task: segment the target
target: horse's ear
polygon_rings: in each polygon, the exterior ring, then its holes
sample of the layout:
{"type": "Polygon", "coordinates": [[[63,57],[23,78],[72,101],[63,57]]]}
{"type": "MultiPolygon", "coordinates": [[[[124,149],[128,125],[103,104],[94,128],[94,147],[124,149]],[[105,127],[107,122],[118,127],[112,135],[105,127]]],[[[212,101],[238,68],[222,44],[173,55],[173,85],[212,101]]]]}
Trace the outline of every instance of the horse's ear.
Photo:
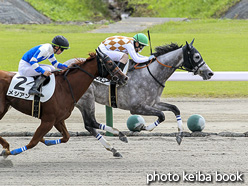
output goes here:
{"type": "Polygon", "coordinates": [[[98,47],[96,50],[97,56],[98,54],[101,58],[105,58],[107,55],[101,51],[102,50],[98,47]]]}
{"type": "Polygon", "coordinates": [[[101,52],[97,49],[95,49],[95,50],[97,54],[100,58],[103,58],[103,56],[101,52]]]}
{"type": "Polygon", "coordinates": [[[187,40],[186,43],[187,47],[190,51],[191,47],[188,43],[187,40]]]}
{"type": "Polygon", "coordinates": [[[99,53],[97,49],[95,49],[97,55],[99,55],[99,53]]]}
{"type": "Polygon", "coordinates": [[[190,46],[194,46],[193,45],[195,39],[193,39],[190,44],[190,46]]]}

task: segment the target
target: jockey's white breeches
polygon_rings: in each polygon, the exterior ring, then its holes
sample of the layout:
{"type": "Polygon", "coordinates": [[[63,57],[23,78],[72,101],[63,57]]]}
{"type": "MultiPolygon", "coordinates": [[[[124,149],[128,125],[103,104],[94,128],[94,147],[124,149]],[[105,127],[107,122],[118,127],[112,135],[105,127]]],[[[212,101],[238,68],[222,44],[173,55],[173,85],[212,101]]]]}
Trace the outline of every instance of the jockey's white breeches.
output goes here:
{"type": "Polygon", "coordinates": [[[108,50],[105,46],[105,45],[101,43],[99,46],[100,50],[107,55],[114,61],[118,61],[119,62],[121,58],[122,58],[125,53],[117,51],[108,50]]]}
{"type": "MultiPolygon", "coordinates": [[[[36,72],[31,65],[27,62],[23,60],[20,60],[18,70],[19,74],[23,76],[34,76],[41,75],[41,73],[36,72]]],[[[56,70],[54,66],[45,64],[40,64],[38,65],[46,71],[48,71],[52,72],[56,70]]]]}

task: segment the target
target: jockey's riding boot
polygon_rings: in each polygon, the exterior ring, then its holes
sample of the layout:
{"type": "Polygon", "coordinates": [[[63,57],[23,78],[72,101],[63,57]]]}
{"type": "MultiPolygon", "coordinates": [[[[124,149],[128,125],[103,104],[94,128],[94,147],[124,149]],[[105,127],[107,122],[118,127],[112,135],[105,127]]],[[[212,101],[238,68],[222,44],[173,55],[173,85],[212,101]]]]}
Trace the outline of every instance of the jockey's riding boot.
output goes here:
{"type": "Polygon", "coordinates": [[[40,97],[44,97],[44,95],[40,92],[38,90],[39,86],[46,80],[46,76],[42,75],[38,77],[35,81],[33,87],[29,90],[29,94],[32,95],[36,95],[40,97]]]}

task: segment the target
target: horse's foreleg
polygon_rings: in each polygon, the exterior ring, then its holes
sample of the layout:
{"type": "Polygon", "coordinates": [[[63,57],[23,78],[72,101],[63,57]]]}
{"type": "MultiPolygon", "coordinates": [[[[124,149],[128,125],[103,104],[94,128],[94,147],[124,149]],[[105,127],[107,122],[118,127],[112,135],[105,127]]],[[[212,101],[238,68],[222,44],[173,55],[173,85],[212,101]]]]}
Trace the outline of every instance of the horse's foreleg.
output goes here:
{"type": "Polygon", "coordinates": [[[62,138],[61,139],[53,140],[45,140],[43,137],[41,141],[41,142],[48,146],[54,145],[62,143],[66,143],[69,140],[70,136],[64,121],[60,121],[62,122],[57,123],[54,125],[57,130],[62,134],[62,138]]]}
{"type": "Polygon", "coordinates": [[[176,117],[178,126],[178,134],[176,138],[177,141],[180,146],[180,142],[181,143],[183,136],[183,125],[180,113],[180,110],[174,105],[166,103],[160,102],[156,104],[155,104],[154,108],[155,107],[162,111],[170,111],[174,113],[176,117]]]}
{"type": "Polygon", "coordinates": [[[6,150],[2,152],[2,155],[6,157],[9,155],[16,155],[21,153],[36,146],[38,143],[43,137],[43,136],[49,132],[53,126],[53,122],[44,122],[42,121],[40,125],[37,129],[35,133],[34,134],[33,138],[31,140],[28,145],[25,146],[17,149],[11,150],[13,151],[6,150]]]}
{"type": "Polygon", "coordinates": [[[105,148],[107,150],[112,152],[114,157],[122,157],[122,156],[116,149],[112,147],[110,143],[99,133],[96,131],[97,130],[89,126],[85,125],[85,128],[100,142],[105,148]]]}
{"type": "Polygon", "coordinates": [[[146,105],[140,105],[136,106],[131,108],[133,109],[130,109],[130,113],[133,114],[137,114],[151,116],[157,116],[158,118],[158,120],[151,124],[147,126],[142,125],[140,126],[140,130],[144,130],[151,131],[156,127],[162,122],[165,120],[165,116],[164,113],[157,109],[153,107],[146,105]]]}

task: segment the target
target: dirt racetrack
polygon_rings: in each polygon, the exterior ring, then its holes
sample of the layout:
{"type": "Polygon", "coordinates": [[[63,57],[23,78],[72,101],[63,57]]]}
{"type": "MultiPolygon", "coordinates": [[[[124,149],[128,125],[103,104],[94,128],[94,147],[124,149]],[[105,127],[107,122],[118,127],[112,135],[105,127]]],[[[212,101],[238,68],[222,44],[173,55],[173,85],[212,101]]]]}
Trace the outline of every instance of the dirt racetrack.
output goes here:
{"type": "MultiPolygon", "coordinates": [[[[9,157],[6,159],[0,158],[0,185],[112,185],[147,185],[147,181],[151,180],[150,185],[200,185],[205,178],[205,185],[247,185],[248,181],[248,165],[247,161],[248,149],[248,144],[247,137],[241,137],[247,135],[248,127],[248,99],[206,99],[180,98],[174,99],[171,98],[162,100],[176,105],[181,109],[185,131],[189,132],[186,123],[188,117],[192,114],[201,114],[206,120],[206,125],[205,132],[214,134],[204,137],[185,137],[181,145],[177,145],[174,137],[163,136],[163,134],[176,132],[176,122],[172,113],[166,112],[166,121],[158,126],[155,130],[150,133],[144,132],[140,135],[128,137],[129,144],[122,143],[117,137],[105,137],[124,157],[121,159],[114,158],[111,153],[105,150],[93,137],[87,136],[83,136],[71,137],[69,143],[48,147],[42,144],[38,144],[35,148],[16,156],[9,157]],[[223,137],[223,132],[227,134],[240,137],[223,137]],[[223,177],[224,181],[218,182],[223,177]],[[157,182],[153,182],[154,178],[157,182]]],[[[0,132],[34,132],[38,125],[39,120],[21,114],[12,108],[1,121],[0,132]]],[[[82,125],[80,113],[75,109],[67,122],[68,129],[72,132],[86,132],[82,125]]],[[[116,109],[114,111],[114,126],[123,131],[127,131],[125,122],[129,116],[129,112],[116,109]]],[[[11,145],[11,149],[21,147],[27,144],[32,136],[23,136],[21,137],[5,137],[11,145]]],[[[101,105],[97,105],[97,120],[105,124],[105,107],[101,105]]],[[[156,119],[152,117],[144,117],[148,125],[156,119]]],[[[51,133],[57,132],[53,128],[51,133]]]]}

